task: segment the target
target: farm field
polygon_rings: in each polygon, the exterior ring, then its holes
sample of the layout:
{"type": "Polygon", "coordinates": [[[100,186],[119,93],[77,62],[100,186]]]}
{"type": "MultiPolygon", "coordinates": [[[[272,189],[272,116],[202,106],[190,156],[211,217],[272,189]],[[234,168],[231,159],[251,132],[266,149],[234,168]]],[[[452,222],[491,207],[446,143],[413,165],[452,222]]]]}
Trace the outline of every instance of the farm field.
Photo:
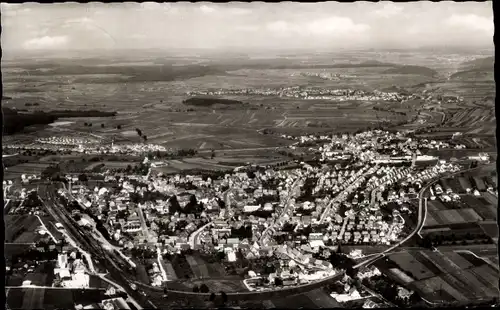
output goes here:
{"type": "Polygon", "coordinates": [[[16,272],[9,276],[6,276],[6,286],[22,286],[24,281],[30,281],[32,285],[39,286],[52,286],[54,278],[54,274],[55,262],[48,261],[46,262],[42,262],[36,266],[33,272],[23,273],[25,272],[16,272]]]}
{"type": "Polygon", "coordinates": [[[171,283],[168,284],[169,288],[176,289],[176,287],[182,290],[187,290],[191,291],[195,285],[199,286],[203,284],[207,285],[211,292],[218,292],[222,291],[227,292],[242,292],[248,291],[242,280],[234,279],[220,279],[204,278],[202,279],[195,279],[180,281],[177,284],[171,283]],[[177,285],[182,285],[182,289],[180,286],[177,285]]]}
{"type": "Polygon", "coordinates": [[[314,308],[339,308],[342,306],[323,289],[317,289],[304,294],[302,294],[306,296],[317,306],[314,308]]]}
{"type": "Polygon", "coordinates": [[[7,243],[35,243],[44,237],[35,231],[41,226],[40,220],[35,216],[25,215],[6,215],[5,218],[6,227],[5,234],[6,232],[5,238],[7,243]]]}
{"type": "Polygon", "coordinates": [[[6,243],[5,245],[4,243],[4,257],[7,259],[11,259],[12,256],[16,256],[26,252],[27,251],[33,247],[33,245],[29,244],[10,243],[6,243]]]}
{"type": "Polygon", "coordinates": [[[465,203],[476,211],[478,215],[479,215],[485,220],[495,220],[497,217],[497,206],[491,203],[483,197],[478,197],[471,195],[462,195],[461,198],[465,203]]]}
{"type": "Polygon", "coordinates": [[[40,175],[43,170],[50,165],[48,164],[50,163],[43,163],[38,162],[34,163],[25,163],[9,167],[6,167],[4,171],[4,178],[8,180],[11,179],[15,179],[20,178],[22,174],[33,175],[33,174],[38,175],[40,175]]]}
{"type": "Polygon", "coordinates": [[[7,296],[6,301],[11,309],[48,309],[52,310],[59,309],[73,309],[76,304],[83,304],[85,305],[98,302],[103,299],[105,290],[85,290],[63,289],[30,288],[9,288],[6,293],[7,296]]]}
{"type": "Polygon", "coordinates": [[[207,261],[202,257],[196,254],[182,256],[175,256],[169,260],[164,259],[164,265],[169,281],[167,285],[170,289],[177,290],[186,290],[191,291],[194,286],[204,283],[213,291],[218,291],[222,290],[226,292],[243,291],[247,291],[240,277],[236,275],[228,275],[223,265],[218,262],[211,262],[207,261]]]}
{"type": "Polygon", "coordinates": [[[239,166],[243,166],[248,163],[252,163],[260,165],[268,165],[283,161],[284,157],[279,155],[275,156],[271,155],[266,156],[264,155],[256,154],[256,156],[252,156],[249,154],[243,156],[236,154],[232,157],[228,151],[215,151],[216,156],[212,159],[203,157],[196,157],[162,161],[163,165],[158,166],[152,169],[155,171],[166,173],[176,173],[183,170],[189,170],[194,169],[218,171],[220,170],[224,171],[231,170],[239,166]],[[220,156],[216,155],[220,153],[220,156]]]}
{"type": "MultiPolygon", "coordinates": [[[[273,299],[271,301],[277,309],[298,309],[302,308],[309,309],[320,308],[307,294],[301,294],[289,296],[285,298],[273,299]]],[[[317,302],[321,304],[321,300],[317,302]]]]}
{"type": "MultiPolygon", "coordinates": [[[[7,70],[4,87],[14,98],[5,101],[4,107],[21,107],[28,101],[39,103],[39,109],[79,110],[90,109],[119,112],[117,116],[104,118],[75,118],[59,119],[66,124],[45,130],[50,136],[56,132],[82,134],[90,133],[107,141],[114,136],[117,141],[142,142],[134,133],[137,127],[147,136],[149,142],[175,148],[212,149],[226,149],[248,147],[264,147],[284,145],[289,142],[276,136],[259,134],[259,130],[266,128],[275,129],[281,133],[292,132],[319,132],[340,128],[347,130],[356,129],[379,122],[378,118],[392,122],[404,119],[389,112],[366,113],[367,109],[381,103],[356,101],[336,102],[324,100],[306,100],[299,98],[281,98],[277,96],[267,96],[251,95],[226,97],[248,102],[246,106],[205,108],[187,106],[182,103],[188,91],[210,89],[280,87],[312,85],[319,87],[338,88],[354,88],[372,90],[396,85],[409,86],[424,82],[427,78],[416,75],[382,74],[388,68],[380,67],[341,68],[342,73],[348,72],[357,78],[338,81],[329,81],[300,75],[305,69],[244,69],[211,75],[181,77],[177,80],[157,81],[137,81],[125,86],[123,80],[126,74],[100,74],[72,75],[45,73],[22,74],[7,70]],[[83,126],[85,122],[95,123],[91,128],[83,126]],[[30,80],[29,86],[23,81],[23,77],[30,80]]],[[[127,71],[134,68],[134,63],[115,69],[127,71]]],[[[20,63],[9,63],[10,69],[25,67],[20,63]]],[[[43,69],[45,64],[36,64],[43,69]]],[[[331,69],[332,74],[340,70],[331,69]]],[[[62,74],[66,68],[61,65],[62,74]]],[[[42,131],[38,136],[45,135],[42,131]]]]}
{"type": "Polygon", "coordinates": [[[475,223],[484,219],[472,208],[466,208],[468,209],[449,210],[429,211],[427,215],[425,225],[426,227],[464,223],[475,223]]]}
{"type": "MultiPolygon", "coordinates": [[[[418,290],[427,299],[431,301],[447,300],[452,301],[478,300],[484,298],[491,298],[498,297],[498,282],[499,270],[494,268],[481,259],[476,258],[472,255],[451,249],[447,250],[442,247],[439,252],[425,251],[416,251],[410,250],[405,253],[392,254],[389,258],[392,262],[396,264],[400,270],[406,274],[404,277],[399,277],[399,281],[403,283],[407,283],[409,278],[415,280],[409,283],[409,288],[418,290]],[[496,282],[491,280],[496,277],[496,282]]],[[[397,273],[393,273],[393,277],[397,277],[397,273]]],[[[383,266],[380,268],[387,268],[383,266]]]]}
{"type": "Polygon", "coordinates": [[[498,241],[498,224],[495,222],[491,223],[484,223],[480,224],[480,226],[484,231],[487,235],[494,239],[497,239],[498,241]]]}

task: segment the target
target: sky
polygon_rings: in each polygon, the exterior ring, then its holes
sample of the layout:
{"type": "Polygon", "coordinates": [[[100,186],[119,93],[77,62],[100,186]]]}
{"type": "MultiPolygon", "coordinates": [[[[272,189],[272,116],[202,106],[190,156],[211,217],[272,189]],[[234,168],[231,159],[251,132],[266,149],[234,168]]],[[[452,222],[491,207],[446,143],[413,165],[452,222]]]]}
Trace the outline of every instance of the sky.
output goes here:
{"type": "Polygon", "coordinates": [[[197,49],[233,49],[237,50],[254,49],[301,49],[398,48],[463,46],[493,47],[493,25],[492,2],[458,2],[444,1],[435,3],[426,1],[399,3],[383,1],[343,3],[335,2],[301,3],[286,2],[276,3],[253,2],[249,3],[232,2],[224,4],[206,2],[190,3],[81,3],[42,4],[34,3],[12,4],[1,3],[2,47],[3,51],[20,50],[24,51],[111,49],[109,50],[190,48],[197,49]]]}

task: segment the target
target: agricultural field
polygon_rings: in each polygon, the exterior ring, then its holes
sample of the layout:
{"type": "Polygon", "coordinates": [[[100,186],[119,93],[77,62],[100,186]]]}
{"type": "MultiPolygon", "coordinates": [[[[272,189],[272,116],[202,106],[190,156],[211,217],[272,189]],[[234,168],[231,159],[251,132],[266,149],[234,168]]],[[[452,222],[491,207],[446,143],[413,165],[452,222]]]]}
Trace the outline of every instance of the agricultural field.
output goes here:
{"type": "Polygon", "coordinates": [[[195,285],[199,286],[203,284],[207,285],[211,292],[218,292],[222,291],[227,292],[242,292],[248,291],[242,280],[230,279],[222,279],[204,278],[202,279],[195,279],[180,281],[177,283],[168,283],[168,287],[172,289],[176,289],[192,291],[192,289],[195,285]]]}
{"type": "Polygon", "coordinates": [[[22,174],[31,175],[40,175],[43,170],[50,165],[47,163],[35,162],[37,163],[25,163],[17,165],[10,167],[5,167],[4,174],[4,178],[7,180],[12,179],[16,179],[20,178],[22,174]]]}
{"type": "Polygon", "coordinates": [[[186,258],[195,276],[195,278],[210,278],[210,274],[208,269],[204,262],[200,259],[196,257],[188,255],[186,258]]]}
{"type": "Polygon", "coordinates": [[[453,224],[466,223],[473,223],[484,220],[473,208],[465,208],[467,209],[449,210],[429,211],[426,218],[425,226],[427,227],[447,225],[453,224]]]}
{"type": "Polygon", "coordinates": [[[498,240],[498,236],[499,232],[498,225],[496,222],[492,222],[488,223],[481,223],[480,226],[486,234],[486,235],[490,236],[494,240],[498,240]]]}
{"type": "Polygon", "coordinates": [[[477,135],[485,135],[494,136],[496,124],[495,112],[493,108],[486,109],[484,108],[471,108],[464,110],[460,110],[447,119],[444,125],[441,129],[443,130],[448,129],[458,132],[462,132],[477,135]]]}
{"type": "MultiPolygon", "coordinates": [[[[285,298],[273,299],[271,301],[274,306],[279,309],[301,309],[299,308],[311,309],[320,308],[316,303],[320,304],[324,303],[324,296],[318,294],[312,293],[312,298],[306,294],[295,295],[289,296],[285,298]],[[320,299],[317,301],[313,300],[315,299],[320,299]]],[[[332,298],[327,295],[326,297],[332,298]]]]}
{"type": "Polygon", "coordinates": [[[178,279],[174,269],[171,262],[161,259],[160,261],[162,264],[165,271],[167,275],[167,279],[170,281],[174,281],[178,279]]]}
{"type": "Polygon", "coordinates": [[[4,257],[8,260],[10,260],[13,256],[17,256],[22,254],[26,252],[31,249],[34,246],[30,244],[10,243],[6,242],[6,244],[4,244],[4,257]]]}
{"type": "Polygon", "coordinates": [[[31,281],[31,284],[37,286],[52,286],[54,278],[54,274],[55,262],[48,261],[44,262],[41,262],[36,266],[32,272],[28,272],[20,270],[16,272],[14,272],[10,275],[6,276],[6,286],[22,286],[24,281],[31,281]]]}
{"type": "Polygon", "coordinates": [[[11,288],[6,290],[7,299],[6,300],[8,306],[12,309],[48,309],[52,310],[57,309],[73,309],[76,304],[83,304],[85,305],[100,302],[105,296],[104,294],[105,290],[86,290],[64,289],[36,288],[11,288]]]}
{"type": "Polygon", "coordinates": [[[6,227],[5,232],[5,241],[9,243],[35,243],[43,238],[43,236],[36,232],[41,227],[41,223],[36,216],[24,215],[5,215],[5,223],[6,227]]]}
{"type": "Polygon", "coordinates": [[[194,277],[194,273],[188,261],[187,260],[186,256],[182,255],[175,255],[170,261],[172,265],[176,275],[178,279],[190,279],[194,277]]]}
{"type": "Polygon", "coordinates": [[[281,133],[300,131],[320,132],[337,128],[354,129],[379,122],[379,118],[392,122],[404,119],[390,112],[365,113],[379,102],[334,102],[323,100],[305,100],[298,98],[281,98],[277,96],[246,95],[242,96],[226,96],[249,103],[244,106],[207,108],[186,106],[181,102],[188,97],[186,93],[194,90],[246,88],[273,88],[309,85],[328,88],[353,88],[371,90],[395,86],[409,86],[427,81],[426,76],[384,73],[389,67],[366,67],[329,69],[330,73],[339,73],[351,75],[357,78],[331,81],[300,75],[306,72],[323,72],[316,69],[245,69],[225,71],[216,69],[212,74],[203,73],[196,77],[196,70],[206,70],[195,66],[182,67],[179,72],[171,73],[175,78],[144,80],[144,76],[134,78],[134,82],[126,85],[122,81],[138,70],[150,73],[146,67],[135,67],[134,63],[113,67],[113,74],[82,64],[89,72],[82,76],[62,63],[58,74],[52,73],[51,64],[37,64],[40,70],[45,66],[51,70],[31,72],[33,67],[29,67],[13,74],[11,69],[24,68],[27,64],[9,63],[10,71],[6,71],[4,88],[13,98],[5,101],[4,107],[22,107],[27,102],[39,102],[38,109],[54,109],[118,111],[118,116],[103,118],[70,118],[60,119],[57,126],[50,126],[49,135],[59,132],[78,134],[91,134],[109,141],[112,136],[116,142],[141,142],[140,138],[135,133],[135,128],[139,128],[148,138],[149,142],[175,148],[212,149],[229,149],[285,145],[289,142],[273,135],[262,135],[258,131],[265,128],[276,129],[281,133]],[[191,72],[188,79],[184,74],[185,69],[191,72]],[[83,126],[85,122],[94,123],[92,127],[83,126]],[[92,75],[91,70],[100,72],[92,75]],[[30,81],[28,86],[24,79],[30,81]],[[64,73],[71,72],[71,76],[64,73]]]}
{"type": "Polygon", "coordinates": [[[315,304],[315,308],[340,308],[341,306],[335,299],[330,296],[331,295],[324,290],[326,289],[317,289],[304,294],[302,294],[306,296],[315,304]]]}
{"type": "Polygon", "coordinates": [[[475,210],[477,214],[485,220],[495,220],[497,217],[497,206],[489,201],[483,197],[478,197],[471,195],[462,195],[461,198],[466,204],[475,210]]]}
{"type": "MultiPolygon", "coordinates": [[[[471,255],[457,250],[450,249],[442,252],[422,251],[409,251],[405,253],[399,253],[393,254],[389,257],[390,261],[398,267],[406,276],[398,276],[398,273],[392,272],[391,276],[404,283],[411,289],[417,290],[422,296],[430,301],[437,302],[441,300],[452,301],[478,300],[484,298],[491,298],[498,297],[498,284],[499,270],[494,268],[486,262],[471,255]],[[408,279],[414,280],[408,284],[408,279]]],[[[382,264],[381,268],[387,268],[382,264]]]]}
{"type": "Polygon", "coordinates": [[[195,278],[219,278],[227,276],[225,269],[223,264],[219,262],[211,262],[198,255],[194,254],[195,255],[187,255],[186,258],[189,264],[190,268],[193,272],[195,274],[195,278]]]}

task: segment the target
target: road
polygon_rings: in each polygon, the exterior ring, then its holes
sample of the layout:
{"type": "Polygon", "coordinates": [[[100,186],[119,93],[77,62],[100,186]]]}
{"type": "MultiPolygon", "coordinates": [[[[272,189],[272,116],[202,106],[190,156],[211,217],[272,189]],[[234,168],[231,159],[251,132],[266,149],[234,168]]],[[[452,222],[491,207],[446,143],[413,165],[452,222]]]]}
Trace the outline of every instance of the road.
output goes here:
{"type": "Polygon", "coordinates": [[[292,199],[292,194],[294,193],[297,186],[302,180],[302,178],[298,177],[291,186],[287,197],[285,201],[284,207],[280,215],[274,220],[272,224],[267,227],[262,234],[259,240],[259,242],[261,242],[266,238],[269,231],[273,229],[276,224],[278,219],[282,217],[286,214],[287,214],[289,210],[292,206],[289,201],[292,199]]]}
{"type": "MultiPolygon", "coordinates": [[[[188,241],[189,246],[190,245],[191,249],[195,250],[196,248],[200,243],[198,239],[201,234],[202,231],[212,224],[212,222],[209,222],[198,229],[189,236],[188,241]]],[[[222,194],[224,201],[226,209],[229,213],[231,209],[231,204],[230,195],[232,190],[231,188],[227,190],[222,194]]]]}
{"type": "Polygon", "coordinates": [[[41,225],[43,228],[49,235],[54,242],[55,243],[57,244],[58,240],[57,241],[55,237],[54,237],[50,231],[46,226],[42,220],[38,215],[35,215],[38,219],[41,224],[41,225]]]}
{"type": "Polygon", "coordinates": [[[144,236],[149,240],[147,241],[151,240],[150,237],[146,223],[143,212],[143,210],[139,207],[136,208],[139,218],[140,218],[141,226],[144,236]]]}
{"type": "Polygon", "coordinates": [[[223,194],[223,198],[224,200],[225,206],[229,213],[231,210],[231,202],[230,195],[232,191],[231,187],[230,189],[226,190],[223,194]]]}
{"type": "Polygon", "coordinates": [[[163,281],[168,281],[168,279],[166,271],[164,269],[162,261],[163,260],[161,251],[159,247],[157,247],[157,258],[158,266],[160,270],[162,275],[163,281]]]}
{"type": "Polygon", "coordinates": [[[47,290],[47,289],[62,290],[92,290],[105,291],[105,289],[103,288],[91,288],[71,287],[60,287],[44,286],[28,285],[25,285],[21,286],[5,286],[5,289],[20,289],[33,288],[37,288],[47,290]]]}
{"type": "Polygon", "coordinates": [[[8,203],[9,203],[10,199],[5,199],[7,198],[7,194],[10,189],[10,187],[13,185],[8,185],[3,187],[3,194],[4,204],[4,208],[5,210],[8,203]]]}
{"type": "Polygon", "coordinates": [[[81,230],[77,223],[73,220],[71,216],[64,206],[59,203],[56,195],[57,189],[57,184],[41,184],[39,188],[39,193],[40,199],[45,206],[47,210],[55,220],[62,224],[65,229],[65,233],[69,238],[70,242],[73,242],[88,258],[91,271],[105,281],[128,294],[131,302],[135,304],[138,309],[143,309],[147,302],[143,297],[130,286],[131,282],[126,279],[127,272],[115,264],[116,259],[111,254],[103,249],[101,243],[93,238],[88,233],[81,230]],[[96,272],[93,261],[97,261],[107,268],[109,274],[113,279],[113,281],[96,272]],[[141,300],[140,304],[135,300],[141,300]]]}
{"type": "Polygon", "coordinates": [[[4,204],[4,210],[6,210],[8,205],[10,201],[10,199],[7,199],[4,204]]]}
{"type": "MultiPolygon", "coordinates": [[[[357,176],[355,180],[348,185],[332,200],[330,202],[327,206],[323,212],[319,222],[320,222],[320,224],[324,223],[325,220],[332,210],[332,207],[334,204],[339,202],[345,198],[345,196],[353,190],[353,185],[363,178],[364,177],[369,174],[371,168],[367,171],[362,173],[358,176],[357,176]]],[[[378,164],[372,169],[378,169],[378,164]]]]}
{"type": "Polygon", "coordinates": [[[209,222],[201,227],[190,235],[188,240],[189,246],[190,244],[191,249],[195,250],[197,245],[199,244],[199,240],[198,240],[201,233],[204,229],[212,224],[212,222],[209,222]]]}

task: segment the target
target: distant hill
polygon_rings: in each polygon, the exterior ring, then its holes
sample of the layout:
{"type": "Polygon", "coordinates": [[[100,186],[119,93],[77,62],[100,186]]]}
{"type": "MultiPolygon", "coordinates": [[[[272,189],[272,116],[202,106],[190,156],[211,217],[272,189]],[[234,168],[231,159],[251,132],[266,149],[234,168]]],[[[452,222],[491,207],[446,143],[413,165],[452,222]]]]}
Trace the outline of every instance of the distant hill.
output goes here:
{"type": "Polygon", "coordinates": [[[494,68],[494,63],[495,61],[493,56],[490,57],[480,58],[465,62],[460,65],[462,71],[472,70],[485,69],[493,70],[494,68]]]}
{"type": "Polygon", "coordinates": [[[397,93],[410,95],[412,93],[406,89],[405,88],[393,85],[393,86],[381,89],[381,91],[390,93],[391,92],[395,92],[397,93]]]}
{"type": "Polygon", "coordinates": [[[425,76],[430,77],[434,77],[438,75],[438,72],[430,68],[421,66],[406,65],[404,66],[400,66],[395,68],[391,68],[383,72],[383,73],[390,74],[409,74],[425,76]]]}
{"type": "Polygon", "coordinates": [[[460,66],[460,70],[450,76],[450,80],[463,80],[486,79],[484,78],[493,80],[494,66],[494,57],[485,57],[462,63],[460,66]]]}
{"type": "Polygon", "coordinates": [[[376,60],[369,60],[367,61],[361,62],[360,65],[377,66],[395,66],[395,64],[391,63],[386,63],[376,60]]]}

